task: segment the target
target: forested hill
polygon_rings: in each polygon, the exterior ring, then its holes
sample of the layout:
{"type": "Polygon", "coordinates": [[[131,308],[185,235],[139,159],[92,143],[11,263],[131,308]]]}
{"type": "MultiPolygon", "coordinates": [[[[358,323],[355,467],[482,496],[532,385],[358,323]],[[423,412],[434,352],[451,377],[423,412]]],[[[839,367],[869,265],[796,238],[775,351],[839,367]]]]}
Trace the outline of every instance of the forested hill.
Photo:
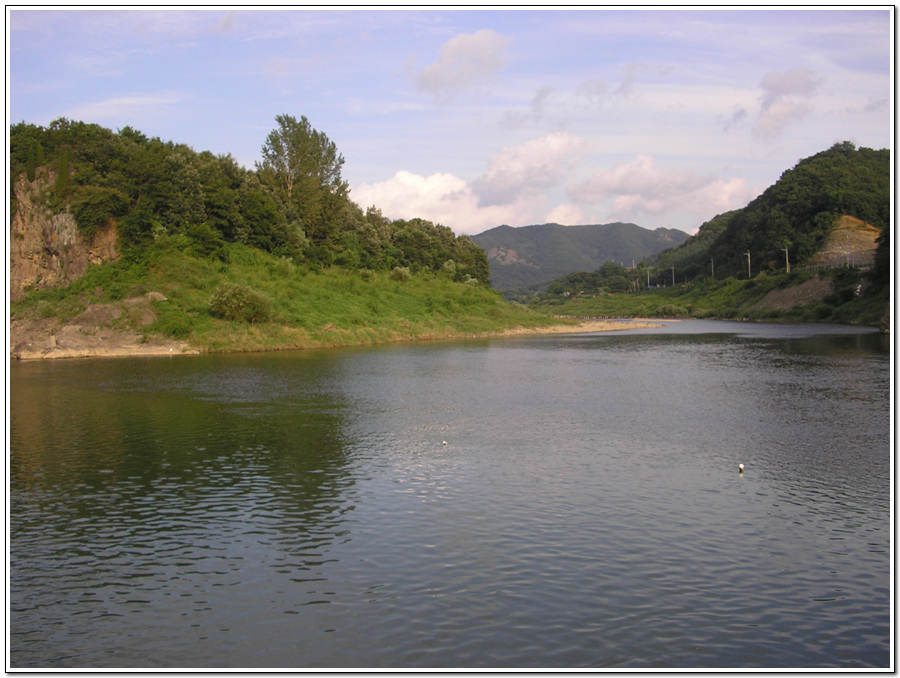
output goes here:
{"type": "Polygon", "coordinates": [[[472,236],[472,240],[487,252],[493,288],[503,291],[520,290],[541,285],[575,271],[591,271],[610,261],[630,265],[651,255],[684,242],[689,237],[684,231],[663,228],[649,230],[631,223],[619,223],[565,226],[552,223],[515,228],[505,225],[472,236]]]}
{"type": "Polygon", "coordinates": [[[850,216],[876,227],[882,232],[876,268],[885,266],[885,257],[889,255],[890,229],[890,153],[888,149],[875,150],[844,142],[803,160],[782,174],[779,180],[744,208],[721,214],[702,225],[697,234],[678,247],[664,252],[652,262],[662,268],[675,268],[681,278],[690,279],[707,276],[714,270],[716,278],[747,277],[748,255],[752,274],[786,268],[786,255],[792,267],[802,266],[822,248],[839,217],[850,216]]]}
{"type": "MultiPolygon", "coordinates": [[[[284,258],[311,269],[333,266],[374,271],[402,268],[413,274],[420,270],[440,271],[452,280],[488,283],[489,269],[484,252],[467,237],[456,237],[449,228],[420,219],[389,221],[374,205],[365,211],[350,199],[348,186],[340,174],[344,161],[332,140],[312,127],[306,117],[277,116],[277,125],[262,144],[262,160],[253,170],[242,167],[230,156],[195,151],[186,145],[150,138],[129,126],[115,132],[97,125],[60,119],[44,127],[23,122],[10,126],[9,146],[11,214],[15,215],[19,200],[27,193],[29,204],[38,199],[53,215],[70,215],[77,226],[77,234],[89,243],[98,233],[116,232],[119,252],[135,255],[164,241],[202,258],[226,258],[229,243],[240,243],[284,258]]],[[[41,275],[20,282],[20,290],[41,288],[51,276],[41,275]]]]}

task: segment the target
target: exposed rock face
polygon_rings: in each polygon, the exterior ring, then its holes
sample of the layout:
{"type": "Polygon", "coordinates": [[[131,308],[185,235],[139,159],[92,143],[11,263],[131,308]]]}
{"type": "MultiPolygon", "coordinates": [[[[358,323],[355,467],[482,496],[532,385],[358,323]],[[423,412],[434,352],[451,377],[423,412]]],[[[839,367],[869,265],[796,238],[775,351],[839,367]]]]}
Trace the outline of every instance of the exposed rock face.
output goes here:
{"type": "Polygon", "coordinates": [[[810,259],[806,266],[830,266],[851,265],[864,267],[873,265],[877,245],[876,241],[880,234],[879,229],[851,216],[844,215],[837,220],[834,229],[819,252],[810,259]]]}
{"type": "Polygon", "coordinates": [[[34,182],[29,182],[23,173],[17,179],[13,189],[18,208],[10,223],[10,259],[9,264],[11,301],[22,297],[28,289],[38,289],[64,285],[81,277],[91,263],[117,259],[119,255],[115,226],[111,224],[88,241],[78,231],[74,217],[69,213],[51,214],[42,195],[53,184],[55,177],[44,168],[40,168],[34,182]]]}
{"type": "Polygon", "coordinates": [[[519,257],[515,250],[503,247],[492,247],[486,253],[487,259],[491,262],[495,262],[501,265],[515,265],[515,264],[528,266],[534,268],[540,268],[536,264],[523,258],[519,257]]]}

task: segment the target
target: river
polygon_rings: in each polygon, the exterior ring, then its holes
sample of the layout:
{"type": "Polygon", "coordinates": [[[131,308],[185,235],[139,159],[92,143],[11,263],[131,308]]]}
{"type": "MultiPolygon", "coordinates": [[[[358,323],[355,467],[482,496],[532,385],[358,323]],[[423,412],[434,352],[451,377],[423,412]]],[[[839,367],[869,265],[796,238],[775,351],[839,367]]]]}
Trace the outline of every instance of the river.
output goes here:
{"type": "Polygon", "coordinates": [[[655,329],[280,353],[10,363],[8,494],[9,666],[15,668],[858,668],[892,666],[892,540],[891,359],[889,339],[861,328],[680,321],[655,329]]]}

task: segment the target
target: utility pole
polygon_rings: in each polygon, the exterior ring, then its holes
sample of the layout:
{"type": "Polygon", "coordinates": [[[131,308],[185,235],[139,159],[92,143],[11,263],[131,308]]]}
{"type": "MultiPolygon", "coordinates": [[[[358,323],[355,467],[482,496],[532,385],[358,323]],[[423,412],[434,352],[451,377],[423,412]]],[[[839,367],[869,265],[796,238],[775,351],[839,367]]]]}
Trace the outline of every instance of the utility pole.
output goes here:
{"type": "Polygon", "coordinates": [[[790,273],[790,265],[789,261],[788,248],[786,247],[784,248],[786,260],[786,265],[787,273],[790,273]]]}
{"type": "Polygon", "coordinates": [[[750,279],[751,275],[751,261],[750,252],[749,250],[745,253],[747,258],[748,264],[748,279],[750,279]]]}
{"type": "Polygon", "coordinates": [[[715,278],[714,263],[714,261],[711,257],[711,274],[713,279],[715,278]]]}
{"type": "Polygon", "coordinates": [[[672,282],[673,288],[675,285],[675,267],[672,267],[672,282]]]}
{"type": "Polygon", "coordinates": [[[647,272],[647,286],[649,289],[650,285],[650,272],[649,267],[648,265],[647,272]]]}

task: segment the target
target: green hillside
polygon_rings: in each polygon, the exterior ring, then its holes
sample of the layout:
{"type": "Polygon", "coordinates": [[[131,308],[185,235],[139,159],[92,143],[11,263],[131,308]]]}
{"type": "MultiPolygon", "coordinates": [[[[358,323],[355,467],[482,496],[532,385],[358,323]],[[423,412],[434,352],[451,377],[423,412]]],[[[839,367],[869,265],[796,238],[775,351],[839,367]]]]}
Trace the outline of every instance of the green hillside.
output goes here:
{"type": "Polygon", "coordinates": [[[484,251],[465,236],[457,237],[449,228],[422,219],[388,220],[374,205],[364,210],[351,201],[341,170],[344,160],[332,142],[305,120],[279,115],[276,127],[263,142],[263,160],[253,169],[242,168],[230,155],[218,156],[147,136],[128,127],[116,132],[91,124],[60,119],[46,127],[20,123],[10,127],[10,276],[11,318],[17,329],[26,321],[56,321],[45,330],[51,334],[95,306],[103,305],[115,328],[180,339],[206,350],[278,348],[360,343],[480,333],[559,322],[506,302],[489,285],[489,269],[484,251]]]}
{"type": "Polygon", "coordinates": [[[653,263],[663,268],[674,267],[687,279],[707,276],[714,271],[717,278],[747,277],[749,253],[751,275],[786,268],[786,262],[795,267],[804,265],[823,247],[839,216],[849,215],[886,232],[890,223],[890,151],[855,147],[852,143],[843,142],[797,163],[795,167],[784,172],[777,182],[744,208],[719,215],[702,225],[697,234],[678,247],[665,251],[653,263]]]}
{"type": "Polygon", "coordinates": [[[515,228],[503,225],[471,237],[487,254],[493,287],[515,297],[513,292],[540,288],[556,278],[575,271],[592,270],[607,262],[631,263],[683,242],[689,236],[681,230],[660,228],[652,231],[630,223],[564,226],[557,224],[544,224],[515,228]]]}
{"type": "Polygon", "coordinates": [[[668,315],[845,322],[883,325],[889,316],[890,248],[890,151],[859,148],[845,142],[801,161],[747,207],[715,216],[683,243],[642,261],[635,268],[609,263],[597,268],[562,276],[548,285],[546,292],[532,305],[564,315],[668,315]]]}

